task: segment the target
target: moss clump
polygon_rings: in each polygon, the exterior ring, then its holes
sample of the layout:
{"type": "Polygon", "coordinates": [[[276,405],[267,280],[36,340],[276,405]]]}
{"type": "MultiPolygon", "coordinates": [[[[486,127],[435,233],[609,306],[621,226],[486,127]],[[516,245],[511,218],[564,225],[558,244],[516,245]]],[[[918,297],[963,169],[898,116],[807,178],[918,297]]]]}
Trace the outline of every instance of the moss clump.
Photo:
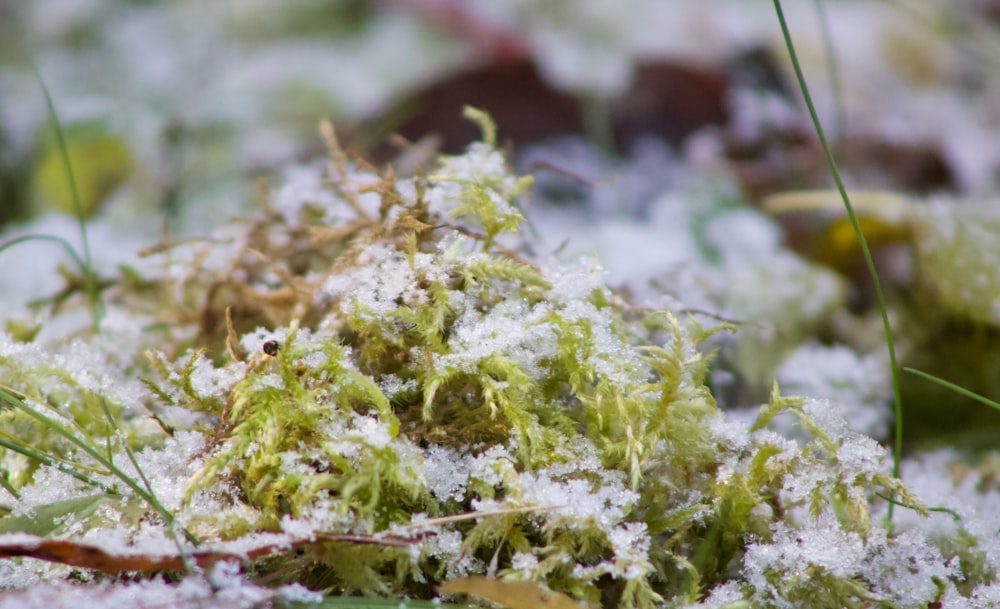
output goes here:
{"type": "MultiPolygon", "coordinates": [[[[642,608],[734,597],[779,604],[816,599],[841,605],[887,593],[892,578],[860,583],[860,569],[803,558],[816,577],[785,580],[791,562],[761,558],[781,554],[796,530],[813,530],[813,539],[847,538],[860,553],[876,554],[892,543],[870,525],[869,506],[875,490],[913,501],[883,467],[884,450],[869,439],[851,435],[814,403],[774,395],[753,425],[735,422],[721,414],[705,384],[709,361],[697,347],[710,333],[667,312],[639,314],[608,289],[596,261],[529,263],[517,233],[524,218],[515,200],[532,182],[509,174],[487,117],[471,111],[486,136],[460,156],[443,159],[431,173],[401,177],[347,161],[329,130],[330,170],[325,181],[306,170],[272,195],[267,213],[225,238],[194,246],[183,273],[170,271],[171,283],[143,282],[143,291],[122,297],[169,304],[154,315],[176,321],[158,350],[148,352],[145,401],[190,449],[192,433],[204,439],[159,483],[176,490],[171,507],[177,522],[205,542],[281,531],[296,538],[321,533],[382,534],[407,540],[406,547],[319,540],[308,552],[259,561],[256,573],[269,581],[295,581],[336,594],[434,595],[437,583],[475,572],[536,582],[595,605],[642,608]],[[799,443],[769,432],[766,423],[783,411],[797,416],[808,435],[799,443]]],[[[5,378],[23,373],[24,364],[0,353],[5,378]]],[[[68,390],[83,396],[90,390],[71,377],[68,390]]],[[[150,463],[158,445],[181,446],[177,438],[148,448],[150,463]]],[[[868,575],[883,568],[869,560],[868,575]]]]}

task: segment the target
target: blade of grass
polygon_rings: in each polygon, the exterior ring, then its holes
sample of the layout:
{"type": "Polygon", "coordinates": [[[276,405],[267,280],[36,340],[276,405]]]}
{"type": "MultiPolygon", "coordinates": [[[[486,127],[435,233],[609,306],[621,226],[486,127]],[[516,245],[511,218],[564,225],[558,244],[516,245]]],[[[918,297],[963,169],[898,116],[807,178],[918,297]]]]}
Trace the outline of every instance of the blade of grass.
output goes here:
{"type": "MultiPolygon", "coordinates": [[[[787,50],[805,103],[832,176],[845,207],[863,255],[865,263],[871,277],[878,306],[882,320],[886,345],[890,362],[894,404],[894,415],[895,423],[893,452],[893,476],[899,479],[902,450],[903,418],[902,403],[898,366],[895,353],[895,348],[884,294],[872,256],[841,177],[835,160],[826,138],[812,99],[796,53],[782,8],[780,0],[774,0],[774,6],[787,50]]],[[[891,524],[894,504],[890,502],[887,517],[891,524]]]]}
{"type": "Polygon", "coordinates": [[[78,222],[81,237],[82,259],[82,268],[85,285],[95,332],[98,330],[103,314],[103,307],[94,274],[85,218],[80,200],[76,181],[63,130],[53,101],[49,90],[41,76],[40,72],[35,68],[35,75],[44,96],[49,121],[56,136],[58,145],[78,222]]]}
{"type": "MultiPolygon", "coordinates": [[[[0,487],[1,487],[17,500],[21,499],[20,494],[10,481],[10,473],[7,469],[0,471],[0,487]]],[[[0,506],[0,511],[10,511],[7,507],[0,506]]]]}
{"type": "MultiPolygon", "coordinates": [[[[119,479],[156,511],[164,521],[168,531],[174,531],[174,515],[161,504],[155,494],[148,491],[122,470],[110,459],[104,456],[100,450],[75,434],[59,421],[44,414],[31,406],[5,389],[0,388],[0,399],[21,410],[44,425],[49,429],[62,436],[82,450],[107,469],[119,479]]],[[[185,536],[192,544],[199,545],[199,540],[186,529],[181,529],[185,536]]]]}
{"type": "Polygon", "coordinates": [[[979,402],[996,410],[1000,410],[1000,403],[955,384],[920,370],[904,366],[903,370],[920,377],[950,389],[964,396],[979,402]]]}
{"type": "Polygon", "coordinates": [[[834,107],[834,123],[832,131],[834,141],[838,140],[844,135],[846,128],[846,123],[836,51],[834,47],[825,5],[825,0],[813,0],[816,10],[821,32],[827,67],[834,107]]]}
{"type": "Polygon", "coordinates": [[[26,235],[12,239],[0,245],[0,253],[21,243],[33,241],[51,241],[61,245],[84,275],[87,267],[85,262],[65,239],[50,235],[26,235]]]}
{"type": "Polygon", "coordinates": [[[152,486],[138,462],[133,451],[127,442],[124,434],[111,414],[110,410],[103,395],[100,400],[104,413],[115,435],[119,437],[120,441],[125,452],[148,492],[152,495],[154,492],[152,486]]]}
{"type": "Polygon", "coordinates": [[[59,471],[71,476],[108,494],[118,494],[116,490],[107,486],[102,483],[91,478],[69,465],[55,460],[26,446],[0,438],[0,446],[18,453],[30,458],[35,459],[47,466],[53,467],[59,471]]]}
{"type": "MultiPolygon", "coordinates": [[[[956,512],[948,508],[938,506],[940,507],[934,507],[926,508],[927,511],[937,513],[942,513],[950,515],[956,521],[961,521],[961,516],[956,512]]],[[[898,505],[901,507],[912,509],[916,509],[915,506],[897,500],[881,493],[875,493],[875,495],[889,503],[891,505],[898,505]]]]}

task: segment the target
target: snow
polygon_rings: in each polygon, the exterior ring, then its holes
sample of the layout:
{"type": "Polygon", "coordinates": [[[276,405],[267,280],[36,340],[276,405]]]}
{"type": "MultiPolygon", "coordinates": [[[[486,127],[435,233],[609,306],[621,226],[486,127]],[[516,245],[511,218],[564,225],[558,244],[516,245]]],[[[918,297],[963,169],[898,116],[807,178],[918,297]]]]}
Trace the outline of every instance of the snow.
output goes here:
{"type": "Polygon", "coordinates": [[[204,576],[187,576],[178,583],[168,583],[160,578],[125,584],[102,583],[91,585],[81,585],[64,582],[51,582],[31,587],[19,592],[5,593],[3,605],[8,609],[32,609],[43,606],[55,609],[71,609],[82,605],[95,609],[113,609],[125,606],[198,606],[208,604],[219,609],[248,609],[280,602],[318,602],[323,596],[298,584],[269,588],[251,584],[242,576],[238,564],[220,561],[204,576]]]}
{"type": "Polygon", "coordinates": [[[505,472],[513,468],[515,460],[503,446],[495,445],[477,454],[466,455],[444,447],[436,447],[426,453],[423,470],[429,490],[438,498],[444,500],[458,498],[463,495],[468,481],[477,480],[489,486],[496,486],[504,482],[505,472]]]}
{"type": "MultiPolygon", "coordinates": [[[[761,594],[773,594],[776,600],[780,597],[774,580],[782,578],[788,573],[808,581],[810,568],[815,568],[834,576],[842,578],[854,576],[860,571],[866,545],[857,534],[842,529],[830,516],[804,523],[801,527],[791,527],[783,522],[777,522],[772,531],[773,538],[770,543],[752,543],[748,546],[743,569],[747,582],[761,594]]],[[[794,586],[799,584],[794,581],[780,583],[794,586]]]]}
{"type": "Polygon", "coordinates": [[[825,409],[832,411],[845,420],[852,429],[880,439],[886,436],[890,420],[889,405],[891,398],[891,386],[886,358],[882,352],[863,355],[855,352],[843,345],[825,346],[814,343],[807,343],[799,347],[785,358],[775,374],[785,393],[805,395],[826,400],[825,409]]]}
{"type": "Polygon", "coordinates": [[[554,356],[556,351],[556,337],[553,327],[545,321],[549,314],[548,305],[530,306],[523,301],[509,300],[500,303],[483,316],[473,309],[465,309],[454,323],[452,340],[448,343],[452,352],[434,358],[434,368],[439,371],[454,370],[473,372],[481,361],[492,356],[507,356],[523,370],[535,378],[540,378],[542,371],[540,362],[554,356]]]}

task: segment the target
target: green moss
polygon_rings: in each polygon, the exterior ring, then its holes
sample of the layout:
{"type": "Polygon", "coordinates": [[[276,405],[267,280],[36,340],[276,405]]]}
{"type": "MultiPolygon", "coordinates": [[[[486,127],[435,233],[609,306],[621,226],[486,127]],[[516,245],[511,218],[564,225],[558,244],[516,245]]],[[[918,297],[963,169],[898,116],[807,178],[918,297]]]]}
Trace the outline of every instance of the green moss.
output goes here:
{"type": "MultiPolygon", "coordinates": [[[[667,312],[639,313],[606,288],[596,261],[537,266],[519,254],[522,215],[515,201],[531,180],[511,175],[493,141],[493,125],[474,110],[485,139],[426,175],[400,177],[349,164],[329,131],[331,175],[324,194],[298,206],[277,207],[247,227],[240,248],[215,243],[193,256],[194,265],[169,291],[146,290],[132,298],[165,303],[157,317],[181,322],[144,364],[149,403],[164,417],[180,408],[187,416],[175,424],[204,435],[202,452],[186,456],[189,479],[177,515],[205,541],[240,538],[264,531],[390,535],[409,540],[410,548],[319,541],[302,554],[268,558],[255,568],[268,581],[297,581],[338,594],[431,596],[440,582],[469,572],[532,580],[595,605],[643,608],[699,602],[715,586],[740,579],[739,566],[751,545],[773,543],[777,528],[832,521],[850,539],[867,540],[872,530],[869,508],[874,491],[917,506],[904,487],[875,464],[844,463],[841,455],[878,454],[877,449],[837,431],[803,400],[774,393],[751,426],[732,422],[720,412],[705,382],[711,361],[700,346],[714,332],[667,312]],[[797,417],[805,439],[795,443],[766,429],[781,412],[797,417]]],[[[759,590],[743,580],[745,595],[819,606],[865,596],[865,583],[813,565],[798,580],[771,569],[772,587],[759,590]]],[[[71,377],[65,383],[71,418],[93,436],[111,436],[105,418],[86,415],[96,398],[71,377]]],[[[24,486],[33,470],[23,467],[9,485],[24,486]]],[[[60,444],[40,434],[36,442],[55,453],[60,444]]],[[[11,359],[0,361],[7,371],[23,370],[11,359]]],[[[38,363],[25,373],[49,374],[38,363]]]]}

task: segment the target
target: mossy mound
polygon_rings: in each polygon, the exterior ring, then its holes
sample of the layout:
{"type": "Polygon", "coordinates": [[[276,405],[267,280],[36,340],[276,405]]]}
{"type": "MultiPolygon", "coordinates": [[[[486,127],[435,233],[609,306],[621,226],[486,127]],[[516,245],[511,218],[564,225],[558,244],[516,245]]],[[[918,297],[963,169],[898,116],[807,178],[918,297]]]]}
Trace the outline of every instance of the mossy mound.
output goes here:
{"type": "MultiPolygon", "coordinates": [[[[346,160],[328,129],[329,175],[304,170],[271,196],[266,214],[203,243],[165,245],[154,250],[166,256],[162,279],[129,272],[107,296],[113,313],[123,306],[166,324],[148,326],[127,355],[94,338],[92,361],[125,361],[117,377],[93,383],[93,368],[62,373],[60,394],[38,389],[58,362],[27,355],[32,347],[6,338],[0,361],[8,400],[63,411],[77,434],[134,469],[119,473],[80,455],[21,408],[0,414],[39,453],[58,455],[89,475],[72,479],[24,451],[7,449],[3,463],[10,490],[41,506],[39,486],[59,478],[64,496],[92,494],[95,482],[111,497],[86,514],[89,538],[104,528],[135,542],[157,529],[164,540],[177,530],[206,545],[279,538],[298,550],[255,560],[247,576],[263,582],[298,582],[333,595],[367,594],[432,598],[439,583],[472,573],[534,582],[595,606],[640,607],[745,601],[783,606],[835,606],[891,598],[900,578],[923,574],[941,581],[954,573],[930,560],[899,572],[894,541],[870,521],[875,493],[916,504],[885,468],[885,449],[824,412],[823,403],[773,396],[753,423],[734,422],[718,409],[705,383],[709,362],[698,346],[710,333],[669,313],[635,310],[606,286],[596,260],[530,262],[518,231],[524,218],[515,200],[532,182],[510,174],[486,116],[470,111],[485,135],[462,156],[443,158],[431,172],[402,177],[346,160]],[[796,416],[807,435],[795,442],[765,428],[782,411],[796,416]],[[141,469],[154,501],[123,480],[141,469]],[[140,403],[154,416],[138,416],[140,403]]],[[[68,534],[76,514],[70,511],[50,532],[68,534]]],[[[921,591],[920,603],[934,602],[943,587],[921,591]]]]}

